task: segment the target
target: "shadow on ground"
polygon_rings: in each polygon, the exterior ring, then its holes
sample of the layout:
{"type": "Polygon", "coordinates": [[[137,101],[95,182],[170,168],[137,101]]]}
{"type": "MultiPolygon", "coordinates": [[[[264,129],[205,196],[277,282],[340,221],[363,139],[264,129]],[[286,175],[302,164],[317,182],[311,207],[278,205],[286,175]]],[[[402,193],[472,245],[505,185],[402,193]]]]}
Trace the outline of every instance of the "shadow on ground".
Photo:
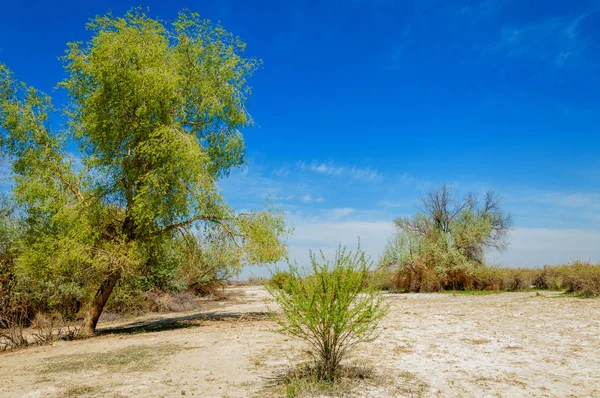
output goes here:
{"type": "Polygon", "coordinates": [[[171,330],[198,326],[198,321],[232,321],[236,322],[251,321],[258,321],[270,319],[270,313],[261,311],[255,312],[216,312],[204,312],[179,316],[146,320],[133,322],[113,327],[101,327],[96,330],[96,335],[113,334],[126,334],[152,332],[166,330],[171,330]]]}

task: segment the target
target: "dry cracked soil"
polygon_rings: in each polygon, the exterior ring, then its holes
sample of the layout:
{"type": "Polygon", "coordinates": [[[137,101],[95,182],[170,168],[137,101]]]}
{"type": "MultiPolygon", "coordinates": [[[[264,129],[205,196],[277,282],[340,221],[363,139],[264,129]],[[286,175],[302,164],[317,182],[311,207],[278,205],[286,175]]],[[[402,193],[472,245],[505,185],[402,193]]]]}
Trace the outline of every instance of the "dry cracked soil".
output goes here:
{"type": "MultiPolygon", "coordinates": [[[[391,310],[379,327],[381,333],[374,342],[357,347],[351,360],[369,368],[375,376],[357,383],[336,394],[360,397],[600,397],[600,300],[561,297],[558,293],[525,292],[482,295],[442,294],[385,294],[391,310]]],[[[148,315],[134,319],[100,323],[98,336],[87,340],[67,341],[0,354],[0,397],[252,397],[285,396],[287,390],[279,384],[277,376],[306,359],[306,347],[297,341],[277,333],[275,324],[267,315],[268,294],[260,287],[238,287],[229,289],[231,298],[203,311],[148,315]]],[[[311,396],[329,396],[327,391],[313,392],[311,396]]]]}

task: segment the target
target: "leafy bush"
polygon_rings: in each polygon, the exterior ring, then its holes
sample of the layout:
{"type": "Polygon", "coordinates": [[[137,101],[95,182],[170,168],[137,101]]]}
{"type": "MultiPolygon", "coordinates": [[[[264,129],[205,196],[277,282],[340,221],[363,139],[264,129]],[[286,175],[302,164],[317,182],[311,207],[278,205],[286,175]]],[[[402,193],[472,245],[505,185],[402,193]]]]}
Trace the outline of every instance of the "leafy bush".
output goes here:
{"type": "Polygon", "coordinates": [[[586,297],[600,297],[600,265],[594,265],[587,263],[576,262],[564,270],[563,283],[564,287],[566,287],[568,292],[574,293],[586,297]]]}
{"type": "Polygon", "coordinates": [[[311,251],[310,258],[312,272],[308,273],[300,269],[297,264],[289,263],[289,277],[287,281],[287,288],[283,289],[272,283],[265,283],[266,288],[280,306],[284,315],[276,319],[283,333],[299,338],[309,344],[311,353],[317,364],[316,371],[318,379],[327,380],[334,380],[339,373],[341,362],[357,343],[372,341],[376,335],[376,328],[380,319],[385,315],[387,309],[378,293],[368,283],[370,263],[360,248],[354,253],[339,246],[333,262],[327,261],[322,252],[319,260],[311,251]]]}
{"type": "Polygon", "coordinates": [[[281,271],[277,271],[272,274],[272,275],[270,279],[267,283],[271,284],[275,288],[284,290],[288,288],[289,282],[289,281],[292,276],[289,272],[281,271]]]}

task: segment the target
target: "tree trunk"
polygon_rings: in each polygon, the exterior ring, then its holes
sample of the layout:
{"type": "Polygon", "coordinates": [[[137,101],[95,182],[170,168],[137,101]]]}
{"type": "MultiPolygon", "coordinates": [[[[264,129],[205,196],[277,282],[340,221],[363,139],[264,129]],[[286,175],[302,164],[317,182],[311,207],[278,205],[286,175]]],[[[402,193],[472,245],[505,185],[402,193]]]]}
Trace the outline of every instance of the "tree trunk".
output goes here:
{"type": "Polygon", "coordinates": [[[94,335],[97,323],[105,305],[109,298],[115,285],[120,278],[120,273],[115,272],[107,276],[98,289],[93,300],[90,304],[85,317],[82,327],[77,334],[81,337],[88,337],[94,335]]]}

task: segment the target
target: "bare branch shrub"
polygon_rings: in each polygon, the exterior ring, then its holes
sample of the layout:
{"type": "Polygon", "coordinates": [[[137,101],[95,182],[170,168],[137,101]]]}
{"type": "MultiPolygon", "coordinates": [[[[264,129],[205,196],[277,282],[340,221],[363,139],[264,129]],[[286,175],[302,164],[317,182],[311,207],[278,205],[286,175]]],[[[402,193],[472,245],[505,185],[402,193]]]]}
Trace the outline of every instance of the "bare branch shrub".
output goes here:
{"type": "Polygon", "coordinates": [[[27,322],[27,308],[24,302],[16,297],[14,297],[8,300],[3,300],[0,304],[0,351],[24,347],[29,345],[28,341],[24,333],[24,329],[27,322]]]}

